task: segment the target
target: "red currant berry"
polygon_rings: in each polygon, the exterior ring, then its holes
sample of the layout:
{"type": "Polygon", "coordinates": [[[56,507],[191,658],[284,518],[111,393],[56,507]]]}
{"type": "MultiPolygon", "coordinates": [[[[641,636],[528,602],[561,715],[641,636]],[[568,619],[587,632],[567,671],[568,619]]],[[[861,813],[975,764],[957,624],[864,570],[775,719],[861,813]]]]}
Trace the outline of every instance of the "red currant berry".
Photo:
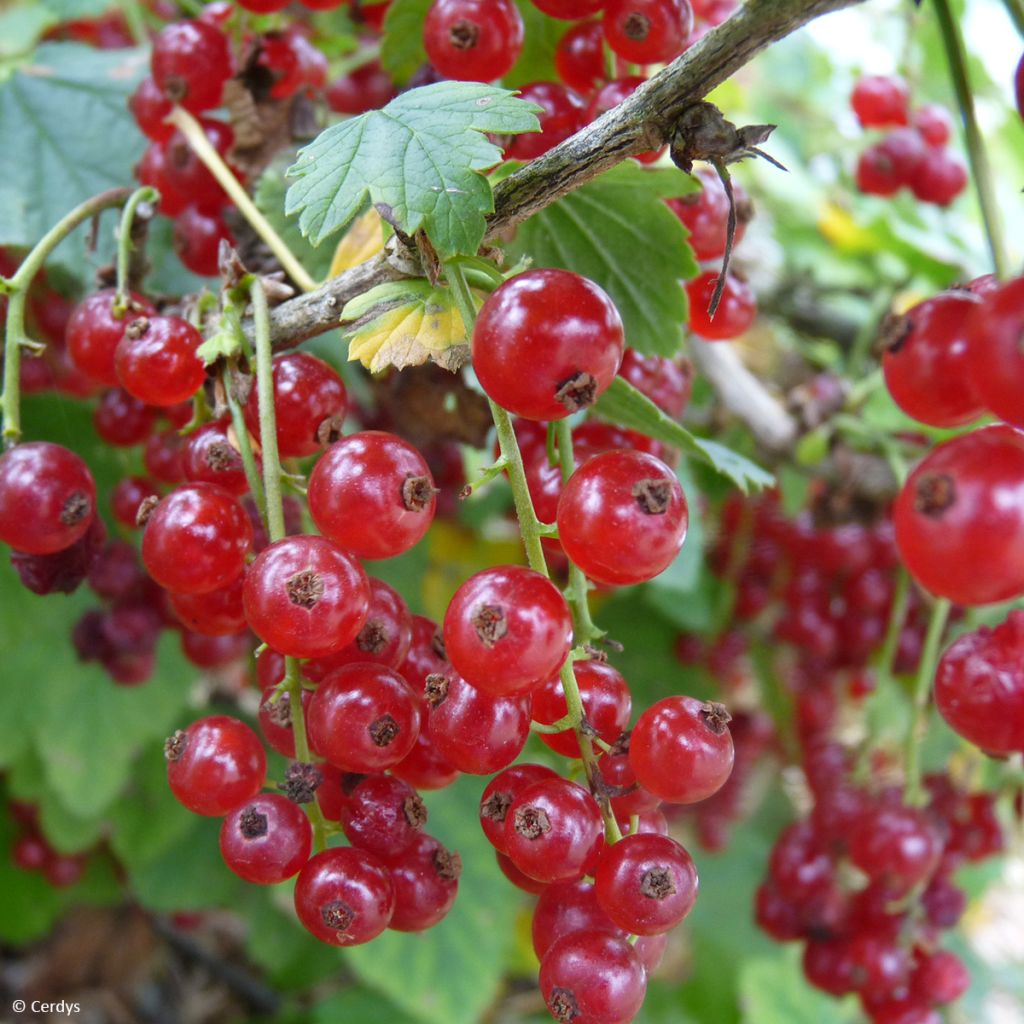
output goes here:
{"type": "Polygon", "coordinates": [[[695,866],[688,852],[679,844],[667,836],[650,833],[640,833],[627,836],[604,851],[598,866],[595,881],[597,902],[612,921],[628,933],[650,935],[666,932],[676,926],[690,911],[696,901],[698,882],[695,866]]]}
{"type": "Polygon", "coordinates": [[[492,696],[509,696],[530,692],[559,670],[568,655],[572,636],[572,618],[564,598],[552,582],[539,573],[521,566],[501,566],[481,571],[462,584],[453,597],[446,612],[444,624],[444,643],[448,658],[456,670],[468,683],[492,696]]]}
{"type": "Polygon", "coordinates": [[[922,201],[944,207],[950,205],[966,188],[968,181],[967,169],[959,159],[943,149],[930,149],[918,165],[909,183],[915,197],[922,201]]]}
{"type": "Polygon", "coordinates": [[[155,415],[153,410],[118,387],[104,393],[94,413],[93,422],[99,436],[109,444],[118,447],[130,447],[141,443],[146,440],[152,431],[155,420],[155,415]]]}
{"type": "MultiPolygon", "coordinates": [[[[584,719],[597,737],[607,743],[613,743],[628,726],[631,713],[631,696],[627,685],[621,674],[610,665],[597,661],[575,661],[573,668],[583,706],[584,719]]],[[[554,676],[533,693],[533,720],[549,726],[565,717],[568,711],[563,685],[560,676],[554,676]]],[[[553,751],[571,758],[579,758],[581,754],[576,736],[571,729],[559,734],[539,734],[539,738],[553,751]]]]}
{"type": "Polygon", "coordinates": [[[535,895],[542,893],[547,889],[547,885],[529,877],[519,870],[507,855],[495,850],[495,857],[498,867],[507,880],[520,890],[535,895]]]}
{"type": "Polygon", "coordinates": [[[156,406],[174,405],[192,397],[205,380],[205,367],[195,352],[202,342],[202,336],[189,322],[179,317],[167,316],[152,316],[133,319],[126,328],[115,352],[115,364],[119,380],[126,391],[140,401],[156,406]]]}
{"type": "Polygon", "coordinates": [[[688,506],[676,475],[656,457],[639,452],[618,450],[594,456],[576,470],[564,488],[558,503],[557,519],[560,541],[568,557],[595,581],[612,585],[628,585],[651,579],[668,567],[681,549],[688,526],[688,506]]]}
{"type": "Polygon", "coordinates": [[[422,931],[433,926],[446,916],[456,898],[462,866],[459,855],[448,850],[430,835],[420,835],[411,847],[400,855],[387,861],[395,891],[395,910],[388,928],[406,932],[422,931]]]}
{"type": "Polygon", "coordinates": [[[539,881],[548,882],[577,879],[585,874],[592,874],[604,847],[604,825],[600,809],[590,793],[576,783],[557,777],[536,782],[520,791],[507,810],[505,822],[505,843],[507,854],[520,870],[539,881]]]}
{"type": "MultiPolygon", "coordinates": [[[[320,450],[339,436],[347,407],[347,394],[343,383],[337,373],[323,361],[306,353],[294,352],[275,357],[273,362],[274,394],[278,446],[281,458],[308,456],[320,450]]],[[[252,434],[259,436],[259,410],[257,393],[255,388],[245,408],[245,420],[252,434]]]]}
{"type": "Polygon", "coordinates": [[[970,986],[970,973],[964,963],[955,953],[941,949],[929,954],[922,955],[911,979],[911,992],[924,1003],[943,1005],[954,1002],[962,996],[970,986]]]}
{"type": "Polygon", "coordinates": [[[933,450],[911,474],[897,498],[893,513],[897,544],[904,564],[917,581],[931,592],[964,605],[983,604],[1010,599],[1024,593],[1024,510],[1017,498],[1024,483],[1024,433],[999,424],[956,437],[933,450]]]}
{"type": "Polygon", "coordinates": [[[564,20],[574,20],[598,13],[604,5],[600,0],[539,0],[533,0],[534,6],[551,17],[564,20]]]}
{"type": "Polygon", "coordinates": [[[410,785],[390,775],[374,774],[365,778],[352,789],[348,799],[342,808],[340,820],[346,837],[352,845],[369,852],[387,861],[406,852],[416,844],[427,821],[427,809],[421,798],[410,785]]]}
{"type": "Polygon", "coordinates": [[[427,676],[426,695],[430,708],[428,732],[437,752],[458,770],[471,774],[490,775],[509,765],[521,753],[529,734],[531,704],[530,697],[494,697],[480,691],[463,680],[449,668],[447,675],[439,673],[427,676]]]}
{"type": "Polygon", "coordinates": [[[872,879],[882,879],[902,892],[906,892],[919,883],[926,881],[937,867],[942,848],[941,839],[925,813],[915,808],[882,804],[868,806],[859,817],[849,838],[849,851],[852,862],[872,879]]]}
{"type": "Polygon", "coordinates": [[[631,735],[629,755],[638,783],[651,793],[669,803],[693,803],[706,798],[722,787],[731,772],[734,756],[732,738],[728,728],[730,717],[722,705],[702,702],[686,696],[675,696],[661,699],[639,717],[631,735]]]}
{"type": "Polygon", "coordinates": [[[866,148],[859,156],[855,172],[856,187],[863,193],[872,195],[887,196],[895,195],[906,182],[899,174],[886,150],[878,143],[866,148]]]}
{"type": "Polygon", "coordinates": [[[544,887],[535,907],[531,927],[533,948],[537,957],[542,960],[549,948],[563,936],[583,931],[600,930],[615,934],[622,934],[620,930],[599,906],[593,881],[581,880],[556,882],[544,887]]]}
{"type": "Polygon", "coordinates": [[[141,132],[149,139],[156,142],[166,142],[174,132],[174,125],[165,120],[172,110],[173,105],[151,76],[147,76],[139,84],[129,99],[128,106],[141,132]]]}
{"type": "Polygon", "coordinates": [[[524,30],[521,15],[512,0],[434,0],[424,24],[424,46],[430,63],[444,77],[455,80],[491,82],[502,77],[515,65],[522,48],[524,30]]]}
{"type": "Polygon", "coordinates": [[[318,939],[334,946],[351,946],[368,942],[382,932],[391,920],[395,904],[395,895],[390,873],[380,860],[364,851],[353,848],[333,848],[317,854],[300,870],[294,893],[296,911],[303,926],[318,939]]]}
{"type": "Polygon", "coordinates": [[[944,427],[959,426],[978,418],[985,410],[971,386],[967,369],[970,362],[967,331],[970,315],[982,303],[968,291],[957,290],[942,293],[917,305],[901,316],[890,317],[882,327],[881,344],[884,352],[882,365],[887,387],[895,402],[907,415],[931,426],[944,427]]]}
{"type": "Polygon", "coordinates": [[[87,465],[79,456],[62,446],[46,442],[22,443],[0,456],[0,540],[17,551],[35,555],[44,555],[64,550],[84,536],[89,529],[95,514],[95,483],[87,465]]]}
{"type": "Polygon", "coordinates": [[[1024,411],[1021,407],[1020,396],[1024,381],[1024,355],[1019,344],[1024,328],[1024,315],[1021,303],[1024,296],[1024,278],[1019,278],[1005,284],[992,286],[967,323],[966,358],[971,387],[987,409],[1006,422],[1024,427],[1024,411]]]}
{"type": "Polygon", "coordinates": [[[219,211],[205,212],[193,205],[189,205],[175,218],[173,240],[175,251],[184,266],[197,275],[212,277],[219,273],[220,250],[222,241],[232,246],[238,245],[235,238],[223,220],[219,211]]]}
{"type": "Polygon", "coordinates": [[[324,538],[313,536],[286,537],[265,548],[247,570],[243,596],[247,622],[258,637],[283,654],[296,657],[320,657],[334,653],[355,639],[365,624],[369,610],[370,588],[365,574],[355,559],[324,538]]]}
{"type": "Polygon", "coordinates": [[[552,82],[534,82],[519,87],[520,99],[533,103],[542,108],[542,112],[538,114],[541,132],[515,135],[506,152],[507,158],[525,161],[531,160],[541,155],[579,130],[585,122],[586,103],[579,95],[562,85],[552,82]]]}
{"type": "Polygon", "coordinates": [[[116,520],[124,526],[132,528],[137,525],[137,519],[140,505],[148,498],[159,498],[159,487],[153,482],[141,477],[130,476],[122,479],[112,488],[110,495],[111,510],[116,520]]]}
{"type": "MultiPolygon", "coordinates": [[[[186,138],[180,132],[176,132],[165,145],[165,160],[163,170],[167,180],[174,191],[186,200],[179,214],[189,205],[211,213],[219,211],[228,201],[228,197],[217,180],[199,157],[186,138]]],[[[221,121],[205,118],[201,122],[207,140],[222,158],[226,158],[234,143],[234,132],[230,125],[221,121]]]]}
{"type": "Polygon", "coordinates": [[[555,65],[559,78],[571,89],[584,94],[593,93],[605,78],[606,71],[604,59],[602,26],[598,20],[573,25],[560,39],[555,54],[555,65]]]}
{"type": "Polygon", "coordinates": [[[699,337],[707,341],[731,340],[744,333],[752,326],[757,312],[756,301],[750,287],[733,273],[727,273],[726,280],[719,305],[713,317],[708,312],[717,284],[718,271],[706,271],[686,285],[690,308],[690,329],[699,337]]]}
{"type": "MultiPolygon", "coordinates": [[[[689,243],[698,261],[718,260],[723,257],[727,246],[728,223],[730,204],[725,188],[714,168],[700,167],[694,173],[700,184],[700,191],[666,201],[689,232],[689,243]]],[[[753,215],[752,204],[744,189],[733,179],[732,184],[736,214],[735,245],[740,242],[753,215]]]]}
{"type": "MultiPolygon", "coordinates": [[[[687,360],[680,361],[655,355],[646,356],[631,348],[626,348],[618,374],[629,382],[672,418],[680,418],[689,401],[693,382],[693,367],[687,360]]],[[[611,447],[627,447],[624,445],[615,445],[611,447]]]]}
{"type": "Polygon", "coordinates": [[[390,76],[382,68],[379,61],[374,60],[331,82],[327,87],[325,95],[329,108],[338,113],[356,115],[385,106],[396,95],[395,86],[390,76]]]}
{"type": "Polygon", "coordinates": [[[502,284],[484,303],[474,329],[472,345],[473,364],[482,388],[498,405],[528,419],[559,420],[592,404],[611,383],[621,362],[624,347],[622,322],[609,297],[598,285],[570,271],[544,269],[528,271],[502,284]]]}
{"type": "Polygon", "coordinates": [[[589,930],[566,934],[551,946],[541,962],[539,984],[549,1011],[556,1021],[580,1024],[627,1024],[639,1011],[646,993],[646,973],[635,949],[628,941],[607,931],[589,930]]]}
{"type": "Polygon", "coordinates": [[[188,481],[214,483],[236,496],[244,495],[249,489],[240,453],[232,441],[233,430],[229,419],[204,424],[188,436],[182,454],[182,468],[188,481]]]}
{"type": "Polygon", "coordinates": [[[307,724],[311,747],[321,756],[344,771],[365,773],[385,770],[403,759],[414,746],[419,730],[419,711],[413,694],[403,679],[394,671],[383,666],[368,664],[355,664],[339,669],[320,684],[310,704],[307,724]]]}
{"type": "Polygon", "coordinates": [[[612,751],[601,756],[598,763],[602,779],[609,788],[621,791],[621,795],[611,797],[611,806],[618,819],[626,819],[635,814],[641,814],[656,809],[661,803],[660,799],[638,785],[628,755],[630,736],[626,734],[615,741],[612,751]]]}
{"type": "Polygon", "coordinates": [[[626,61],[639,64],[670,62],[687,48],[693,28],[693,12],[688,0],[608,0],[604,7],[603,21],[605,37],[613,52],[626,61]]]}
{"type": "Polygon", "coordinates": [[[227,37],[217,28],[203,21],[185,20],[167,25],[158,34],[153,43],[151,62],[152,74],[155,83],[172,102],[180,104],[192,113],[200,113],[220,105],[223,88],[233,71],[227,37]]]}
{"type": "Polygon", "coordinates": [[[187,208],[189,200],[173,185],[168,172],[167,143],[152,142],[146,148],[140,161],[133,171],[140,185],[150,186],[160,192],[160,198],[157,208],[160,213],[169,217],[175,217],[187,208]]]}
{"type": "Polygon", "coordinates": [[[495,776],[484,790],[481,798],[479,811],[481,827],[486,837],[499,852],[507,853],[505,838],[505,822],[509,808],[518,795],[525,789],[537,782],[559,777],[551,768],[537,764],[520,764],[509,767],[495,776]]]}
{"type": "Polygon", "coordinates": [[[952,119],[948,110],[943,106],[936,104],[926,104],[914,111],[912,119],[913,125],[928,145],[936,147],[946,146],[951,136],[952,130],[952,119]]]}
{"type": "Polygon", "coordinates": [[[170,594],[170,601],[176,616],[187,629],[206,636],[228,636],[235,635],[245,630],[246,626],[242,597],[244,577],[240,575],[225,586],[212,591],[195,594],[170,594]]]}
{"type": "Polygon", "coordinates": [[[906,125],[909,119],[908,102],[909,93],[905,82],[893,76],[868,75],[859,79],[855,85],[851,98],[851,105],[861,125],[866,128],[881,128],[906,125]]]}
{"type": "Polygon", "coordinates": [[[309,859],[312,846],[312,831],[309,820],[302,809],[283,795],[271,793],[260,795],[241,804],[225,817],[220,832],[220,848],[224,861],[231,871],[246,881],[258,884],[276,884],[296,875],[309,859]]]}
{"type": "Polygon", "coordinates": [[[145,468],[154,479],[163,483],[174,484],[184,482],[185,478],[183,462],[184,440],[176,430],[170,429],[151,434],[147,440],[143,452],[143,460],[145,468]]]}
{"type": "Polygon", "coordinates": [[[165,754],[168,764],[168,782],[175,797],[187,808],[198,815],[221,816],[256,796],[263,784],[266,773],[265,753],[256,734],[243,722],[227,716],[211,716],[194,722],[184,731],[178,730],[165,744],[165,754]]]}
{"type": "Polygon", "coordinates": [[[68,322],[65,337],[68,354],[75,367],[96,381],[111,386],[119,384],[115,364],[115,351],[124,333],[126,327],[133,317],[156,314],[149,301],[134,293],[128,293],[128,310],[122,318],[115,317],[113,307],[116,289],[108,288],[94,293],[81,301],[74,309],[68,322]]]}

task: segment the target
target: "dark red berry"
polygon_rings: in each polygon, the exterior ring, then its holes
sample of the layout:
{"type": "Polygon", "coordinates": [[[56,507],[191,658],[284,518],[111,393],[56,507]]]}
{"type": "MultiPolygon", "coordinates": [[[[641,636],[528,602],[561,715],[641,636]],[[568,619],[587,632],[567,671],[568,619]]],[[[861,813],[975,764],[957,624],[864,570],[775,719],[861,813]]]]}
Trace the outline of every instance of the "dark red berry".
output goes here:
{"type": "Polygon", "coordinates": [[[259,884],[277,884],[297,874],[309,858],[312,846],[312,831],[309,820],[302,809],[282,795],[270,793],[260,795],[241,804],[225,817],[220,830],[220,849],[226,865],[237,875],[246,881],[259,884]]]}

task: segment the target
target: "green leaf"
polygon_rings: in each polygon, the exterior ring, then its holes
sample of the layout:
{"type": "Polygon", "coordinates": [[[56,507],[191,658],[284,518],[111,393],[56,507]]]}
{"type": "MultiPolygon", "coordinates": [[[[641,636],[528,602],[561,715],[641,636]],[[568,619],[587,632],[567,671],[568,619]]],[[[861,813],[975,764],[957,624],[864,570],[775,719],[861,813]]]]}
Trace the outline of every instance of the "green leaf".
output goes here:
{"type": "Polygon", "coordinates": [[[688,464],[682,461],[675,469],[686,497],[689,511],[689,520],[686,538],[681,551],[667,569],[650,581],[649,586],[679,595],[691,593],[698,585],[704,560],[704,529],[700,511],[699,494],[688,464]]]}
{"type": "Polygon", "coordinates": [[[372,111],[330,127],[301,152],[288,174],[297,179],[287,191],[286,214],[300,213],[299,227],[314,245],[345,226],[370,203],[375,204],[388,221],[410,235],[424,229],[441,258],[476,253],[485,233],[485,214],[494,210],[490,182],[480,173],[500,162],[501,152],[484,133],[512,134],[538,130],[537,106],[517,99],[510,91],[469,82],[443,82],[405,92],[379,111],[372,111]]]}
{"type": "Polygon", "coordinates": [[[44,7],[20,5],[0,12],[0,60],[15,57],[29,53],[47,29],[59,21],[54,13],[44,7]]]}
{"type": "Polygon", "coordinates": [[[648,398],[622,377],[617,376],[595,405],[594,410],[604,417],[656,439],[675,446],[687,454],[698,458],[729,479],[746,494],[774,486],[774,476],[743,456],[716,442],[695,437],[679,423],[669,417],[648,398]]]}
{"type": "Polygon", "coordinates": [[[520,228],[508,251],[512,259],[529,255],[537,266],[570,269],[598,283],[611,296],[624,321],[627,344],[646,354],[674,355],[681,346],[689,304],[680,280],[694,277],[700,272],[686,241],[686,229],[662,200],[691,193],[698,187],[694,179],[673,168],[645,169],[633,161],[626,161],[531,217],[520,228]]]}
{"type": "MultiPolygon", "coordinates": [[[[499,991],[510,947],[517,900],[498,870],[491,849],[468,808],[475,807],[486,780],[466,776],[441,792],[423,794],[429,809],[428,831],[451,849],[461,853],[463,867],[457,900],[450,914],[426,936],[386,931],[370,945],[348,949],[345,960],[362,982],[391,1000],[401,1011],[426,1024],[476,1024],[499,991]]],[[[361,1017],[335,1019],[369,1020],[361,1017]]]]}
{"type": "MultiPolygon", "coordinates": [[[[386,1021],[390,1024],[412,1024],[417,1018],[405,1013],[383,999],[381,995],[362,988],[351,987],[335,994],[314,1008],[310,1024],[337,1024],[342,1021],[359,1022],[386,1021]]],[[[404,983],[404,979],[400,975],[395,981],[396,987],[404,983]]]]}
{"type": "Polygon", "coordinates": [[[261,176],[253,197],[256,206],[278,233],[298,260],[317,282],[326,279],[330,270],[332,254],[329,249],[315,247],[309,243],[294,220],[285,215],[285,203],[287,188],[283,166],[274,165],[261,176]]]}
{"type": "Polygon", "coordinates": [[[531,0],[515,0],[523,21],[524,33],[523,48],[514,66],[502,79],[503,84],[512,87],[519,87],[532,82],[556,81],[558,77],[554,63],[555,50],[560,39],[572,27],[572,23],[549,17],[537,8],[531,0]]]}
{"type": "Polygon", "coordinates": [[[110,10],[111,6],[109,0],[45,0],[44,6],[55,14],[62,21],[92,18],[96,18],[110,10]]]}
{"type": "Polygon", "coordinates": [[[74,206],[101,191],[132,182],[132,167],[142,153],[144,141],[125,105],[129,94],[148,69],[148,50],[99,50],[69,42],[40,45],[32,65],[20,68],[0,85],[0,244],[30,246],[74,206]]]}
{"type": "Polygon", "coordinates": [[[384,35],[381,47],[380,60],[382,66],[397,84],[405,84],[427,60],[423,42],[423,25],[433,0],[393,0],[386,14],[383,27],[384,35]]]}
{"type": "Polygon", "coordinates": [[[803,976],[798,949],[790,947],[780,951],[778,955],[747,960],[741,964],[739,975],[739,996],[743,1012],[743,1024],[820,1024],[823,1020],[833,1024],[851,1024],[861,1019],[851,998],[839,1001],[810,985],[803,976]]]}

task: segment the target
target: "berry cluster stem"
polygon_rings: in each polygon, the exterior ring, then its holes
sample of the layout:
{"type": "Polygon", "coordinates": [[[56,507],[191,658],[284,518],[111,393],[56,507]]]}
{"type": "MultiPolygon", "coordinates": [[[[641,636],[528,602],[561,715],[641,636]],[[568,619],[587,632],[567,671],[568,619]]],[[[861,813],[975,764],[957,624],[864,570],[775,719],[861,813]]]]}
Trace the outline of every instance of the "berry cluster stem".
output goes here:
{"type": "Polygon", "coordinates": [[[258,467],[254,455],[247,426],[244,419],[243,411],[233,390],[230,371],[226,367],[222,374],[222,384],[240,454],[247,483],[254,500],[262,522],[269,532],[266,498],[258,467]]]}
{"type": "Polygon", "coordinates": [[[314,291],[317,285],[280,236],[259,210],[220,155],[210,143],[200,123],[181,107],[175,107],[167,120],[173,123],[184,136],[201,161],[213,175],[252,228],[267,245],[290,278],[305,292],[314,291]]]}
{"type": "Polygon", "coordinates": [[[922,770],[920,760],[920,749],[926,722],[928,704],[940,651],[940,645],[951,607],[949,599],[938,599],[933,606],[926,633],[913,695],[913,711],[905,749],[905,801],[912,807],[922,802],[922,770]]]}
{"type": "MultiPolygon", "coordinates": [[[[285,691],[288,695],[292,729],[295,743],[295,759],[302,764],[312,763],[305,723],[302,702],[302,687],[298,659],[288,656],[285,660],[285,675],[284,679],[285,691]]],[[[315,797],[305,808],[313,828],[315,849],[320,852],[326,848],[326,835],[325,820],[319,804],[315,797]]]]}
{"type": "MultiPolygon", "coordinates": [[[[543,528],[534,509],[527,482],[522,458],[509,413],[489,399],[489,403],[497,434],[502,458],[505,462],[520,530],[529,566],[535,571],[550,577],[541,542],[543,528]]],[[[607,797],[602,791],[600,771],[591,737],[583,728],[584,710],[571,656],[563,665],[560,674],[567,705],[567,714],[563,720],[575,733],[589,784],[601,808],[608,842],[614,842],[621,838],[621,833],[607,797]]],[[[468,335],[471,337],[476,319],[476,308],[462,267],[457,263],[446,263],[445,274],[451,287],[468,335]]],[[[579,572],[583,583],[585,600],[585,576],[574,566],[569,570],[579,572]]],[[[569,431],[567,445],[571,461],[572,443],[569,431]]],[[[585,618],[589,623],[589,610],[585,618]]],[[[565,449],[560,441],[560,450],[565,449]]],[[[581,642],[586,638],[576,637],[581,642]]]]}
{"type": "Polygon", "coordinates": [[[996,276],[1004,281],[1010,272],[1003,233],[1003,223],[994,186],[994,180],[984,141],[977,121],[973,96],[968,73],[966,51],[958,20],[952,10],[950,0],[932,0],[963,124],[969,160],[996,276]]]}
{"type": "Polygon", "coordinates": [[[116,272],[117,285],[113,308],[114,315],[120,318],[127,312],[131,255],[134,248],[132,234],[133,224],[138,208],[141,204],[156,204],[161,196],[156,189],[147,186],[136,190],[129,198],[123,209],[119,227],[116,272]]]}
{"type": "Polygon", "coordinates": [[[3,437],[5,448],[17,443],[21,435],[20,410],[20,380],[21,348],[36,346],[28,337],[25,330],[25,308],[30,286],[52,252],[75,228],[107,209],[123,206],[133,193],[128,188],[116,188],[92,197],[73,209],[48,231],[26,256],[15,273],[8,279],[0,278],[0,293],[9,296],[5,328],[3,390],[0,396],[0,413],[3,423],[3,437]]]}

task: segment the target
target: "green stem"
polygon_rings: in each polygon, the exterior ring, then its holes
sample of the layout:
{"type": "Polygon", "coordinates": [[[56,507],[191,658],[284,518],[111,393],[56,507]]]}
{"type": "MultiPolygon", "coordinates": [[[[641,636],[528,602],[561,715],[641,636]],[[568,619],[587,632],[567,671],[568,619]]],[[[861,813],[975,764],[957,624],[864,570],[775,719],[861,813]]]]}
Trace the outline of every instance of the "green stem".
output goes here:
{"type": "Polygon", "coordinates": [[[33,346],[25,331],[25,309],[29,287],[54,249],[78,226],[106,209],[123,205],[132,194],[130,189],[118,187],[88,199],[71,211],[49,230],[27,255],[15,273],[8,279],[0,278],[0,293],[8,294],[9,298],[5,328],[3,390],[0,400],[0,416],[3,422],[3,438],[5,446],[16,444],[21,435],[20,408],[20,380],[21,348],[33,346]]]}
{"type": "Polygon", "coordinates": [[[928,626],[922,652],[913,696],[914,702],[912,719],[906,740],[905,755],[905,799],[907,804],[913,806],[919,804],[922,798],[920,751],[925,725],[929,697],[939,656],[939,648],[952,603],[946,599],[939,599],[934,604],[928,626]]]}
{"type": "Polygon", "coordinates": [[[1024,0],[1002,0],[1009,16],[1020,34],[1024,37],[1024,0]]]}
{"type": "Polygon", "coordinates": [[[144,19],[137,0],[118,0],[118,6],[124,16],[127,25],[134,41],[137,46],[147,46],[151,43],[144,19]]]}
{"type": "Polygon", "coordinates": [[[268,535],[272,543],[285,537],[281,484],[281,470],[277,439],[274,399],[273,372],[268,303],[262,283],[254,277],[250,291],[253,308],[253,314],[261,454],[263,471],[263,487],[268,535]]]}
{"type": "Polygon", "coordinates": [[[167,119],[182,132],[190,146],[235,204],[247,222],[267,245],[290,278],[305,292],[313,291],[317,287],[316,283],[288,247],[284,241],[256,206],[220,155],[210,143],[200,123],[186,111],[176,106],[167,119]]]}
{"type": "MultiPolygon", "coordinates": [[[[306,730],[302,699],[302,687],[298,659],[288,656],[285,660],[285,690],[288,694],[291,723],[295,744],[295,760],[302,764],[311,764],[312,760],[306,730]]],[[[316,851],[322,851],[326,846],[326,841],[323,815],[318,802],[315,798],[305,807],[313,828],[316,851]]]]}
{"type": "Polygon", "coordinates": [[[242,409],[232,389],[230,370],[225,367],[221,379],[240,453],[247,482],[261,519],[269,534],[266,501],[259,470],[256,462],[242,409]]]}
{"type": "Polygon", "coordinates": [[[572,714],[568,713],[554,723],[546,724],[535,721],[531,721],[530,726],[531,731],[539,734],[550,735],[557,734],[568,730],[574,728],[575,724],[572,714]]]}
{"type": "Polygon", "coordinates": [[[137,208],[142,202],[154,204],[159,201],[160,195],[156,189],[147,186],[137,189],[128,200],[124,207],[119,227],[117,258],[117,288],[112,311],[117,319],[123,317],[128,308],[129,276],[130,257],[134,247],[132,240],[132,227],[137,208]]]}
{"type": "Polygon", "coordinates": [[[332,79],[345,76],[373,62],[379,57],[381,47],[377,42],[366,46],[362,46],[353,54],[338,61],[332,69],[332,79]]]}
{"type": "Polygon", "coordinates": [[[1003,280],[1009,275],[1009,264],[1006,254],[1002,220],[998,206],[991,166],[977,120],[967,66],[967,55],[957,19],[952,10],[950,0],[933,0],[934,7],[963,123],[970,164],[996,276],[1003,280]]]}

